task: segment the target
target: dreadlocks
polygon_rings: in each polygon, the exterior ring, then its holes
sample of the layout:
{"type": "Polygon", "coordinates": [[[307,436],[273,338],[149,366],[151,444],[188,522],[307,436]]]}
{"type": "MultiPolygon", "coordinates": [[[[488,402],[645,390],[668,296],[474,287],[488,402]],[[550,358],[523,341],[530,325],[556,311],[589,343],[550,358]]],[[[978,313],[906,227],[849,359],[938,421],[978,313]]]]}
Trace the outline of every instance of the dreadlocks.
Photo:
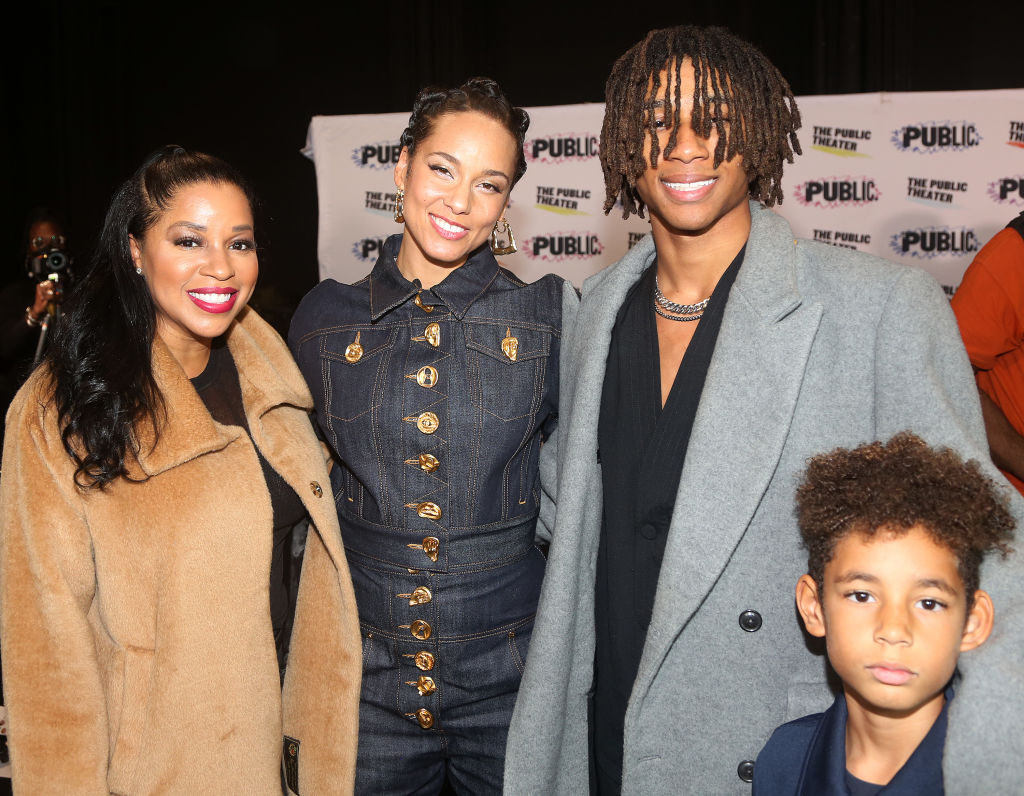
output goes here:
{"type": "Polygon", "coordinates": [[[669,83],[664,98],[664,118],[671,121],[671,131],[665,149],[667,154],[675,147],[680,120],[680,71],[686,58],[691,61],[696,74],[691,124],[695,132],[708,139],[713,124],[719,134],[714,155],[714,168],[740,154],[749,179],[749,196],[770,206],[783,200],[781,181],[784,159],[792,164],[795,154],[802,154],[795,130],[801,126],[800,114],[787,81],[759,50],[720,27],[681,26],[653,31],[616,61],[606,84],[606,107],[601,136],[600,158],[606,184],[605,214],[621,199],[624,219],[633,213],[644,217],[644,202],[635,189],[637,179],[649,168],[644,155],[646,134],[650,139],[649,166],[656,167],[660,153],[655,114],[650,112],[661,85],[664,69],[669,83]],[[730,129],[726,130],[722,109],[727,106],[730,129]]]}

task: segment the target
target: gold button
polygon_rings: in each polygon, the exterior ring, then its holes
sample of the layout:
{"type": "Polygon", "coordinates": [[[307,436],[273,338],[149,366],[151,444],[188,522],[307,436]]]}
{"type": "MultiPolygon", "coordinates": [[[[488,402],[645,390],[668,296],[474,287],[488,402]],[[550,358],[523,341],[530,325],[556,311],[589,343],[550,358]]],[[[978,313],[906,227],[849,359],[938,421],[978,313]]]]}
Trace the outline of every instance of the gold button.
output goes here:
{"type": "Polygon", "coordinates": [[[436,457],[428,453],[420,453],[416,459],[408,459],[405,463],[418,466],[422,470],[427,473],[432,473],[438,469],[440,462],[436,457]]]}
{"type": "Polygon", "coordinates": [[[511,362],[515,362],[517,359],[519,340],[510,334],[512,333],[509,326],[506,331],[506,336],[501,342],[502,349],[506,356],[511,362]]]}
{"type": "Polygon", "coordinates": [[[427,651],[420,651],[414,655],[412,654],[403,654],[403,657],[407,657],[414,658],[414,662],[417,668],[423,671],[428,671],[433,668],[435,660],[433,654],[427,651]]]}
{"type": "Polygon", "coordinates": [[[420,651],[415,656],[415,664],[417,668],[423,671],[430,671],[434,666],[435,660],[432,653],[425,651],[420,651]]]}
{"type": "Polygon", "coordinates": [[[310,486],[311,490],[315,497],[321,498],[323,493],[322,489],[318,482],[314,481],[310,481],[310,486]]]}
{"type": "Polygon", "coordinates": [[[419,693],[422,696],[432,693],[436,690],[436,684],[430,676],[420,675],[417,681],[406,681],[406,684],[416,686],[419,693]]]}
{"type": "Polygon", "coordinates": [[[412,606],[424,604],[431,602],[432,598],[432,594],[428,587],[424,586],[419,586],[414,589],[410,596],[409,603],[412,606]]]}
{"type": "Polygon", "coordinates": [[[441,340],[441,334],[440,325],[435,322],[427,325],[424,334],[427,342],[433,347],[439,347],[441,340]]]}
{"type": "Polygon", "coordinates": [[[411,593],[396,594],[397,598],[409,598],[409,605],[412,606],[428,603],[432,600],[432,595],[428,587],[423,586],[419,586],[411,593]]]}
{"type": "Polygon", "coordinates": [[[411,543],[407,544],[407,548],[423,550],[426,555],[433,561],[437,562],[440,541],[435,537],[425,537],[422,543],[411,543]]]}
{"type": "Polygon", "coordinates": [[[433,716],[430,711],[424,708],[422,708],[414,713],[407,713],[406,716],[415,717],[421,728],[428,729],[432,727],[434,722],[433,716]]]}
{"type": "Polygon", "coordinates": [[[433,306],[425,305],[422,300],[421,293],[417,293],[417,294],[414,300],[414,303],[425,312],[429,313],[433,312],[434,308],[433,306]]]}
{"type": "Polygon", "coordinates": [[[298,749],[297,745],[293,742],[288,744],[288,753],[290,757],[296,757],[298,749]]]}
{"type": "Polygon", "coordinates": [[[414,503],[406,504],[406,508],[415,508],[419,517],[436,521],[441,519],[442,515],[442,510],[436,503],[429,502],[414,503]]]}
{"type": "Polygon", "coordinates": [[[428,640],[432,632],[433,631],[429,623],[424,620],[417,619],[412,622],[410,626],[410,631],[413,636],[420,640],[428,640]]]}
{"type": "Polygon", "coordinates": [[[436,369],[431,366],[424,366],[417,371],[416,380],[418,385],[422,387],[430,389],[436,385],[438,378],[438,373],[436,369]]]}
{"type": "Polygon", "coordinates": [[[417,417],[416,422],[418,430],[425,434],[432,434],[436,432],[439,426],[439,418],[435,413],[427,411],[422,413],[417,417]]]}
{"type": "Polygon", "coordinates": [[[361,332],[357,332],[354,342],[347,346],[344,355],[346,360],[350,363],[354,363],[360,360],[364,352],[364,350],[359,341],[361,332]]]}
{"type": "Polygon", "coordinates": [[[431,561],[436,562],[438,558],[440,542],[436,537],[427,537],[423,539],[422,544],[408,544],[407,547],[414,549],[422,549],[427,556],[431,561]]]}

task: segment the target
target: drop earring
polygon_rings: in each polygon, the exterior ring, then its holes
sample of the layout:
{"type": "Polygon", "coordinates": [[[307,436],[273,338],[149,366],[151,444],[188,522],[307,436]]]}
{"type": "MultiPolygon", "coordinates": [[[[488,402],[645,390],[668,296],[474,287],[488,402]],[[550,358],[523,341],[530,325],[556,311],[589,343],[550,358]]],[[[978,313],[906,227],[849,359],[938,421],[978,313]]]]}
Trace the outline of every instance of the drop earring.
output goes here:
{"type": "Polygon", "coordinates": [[[497,256],[509,255],[516,252],[517,248],[512,229],[508,221],[502,216],[495,224],[490,236],[490,248],[493,254],[497,256]],[[499,225],[502,226],[499,232],[499,225]]]}
{"type": "Polygon", "coordinates": [[[396,223],[402,223],[405,221],[404,216],[404,188],[399,188],[396,193],[396,200],[394,214],[394,219],[396,223]]]}

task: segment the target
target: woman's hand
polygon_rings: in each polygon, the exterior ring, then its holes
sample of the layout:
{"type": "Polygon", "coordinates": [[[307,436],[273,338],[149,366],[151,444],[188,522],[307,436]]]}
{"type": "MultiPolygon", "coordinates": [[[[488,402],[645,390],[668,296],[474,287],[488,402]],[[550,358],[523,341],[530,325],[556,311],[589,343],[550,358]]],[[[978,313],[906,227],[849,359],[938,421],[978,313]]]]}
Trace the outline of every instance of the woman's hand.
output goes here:
{"type": "Polygon", "coordinates": [[[53,299],[54,293],[54,283],[49,280],[44,280],[36,285],[35,298],[34,302],[31,308],[31,313],[37,320],[41,320],[42,316],[46,311],[49,302],[53,299]]]}

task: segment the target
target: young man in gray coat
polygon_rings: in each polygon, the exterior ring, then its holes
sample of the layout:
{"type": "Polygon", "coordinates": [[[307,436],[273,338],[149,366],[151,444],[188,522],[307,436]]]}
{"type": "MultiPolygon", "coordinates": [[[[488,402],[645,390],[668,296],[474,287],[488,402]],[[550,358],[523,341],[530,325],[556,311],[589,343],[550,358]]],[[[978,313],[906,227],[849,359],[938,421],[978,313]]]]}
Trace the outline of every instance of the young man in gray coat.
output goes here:
{"type": "MultiPolygon", "coordinates": [[[[795,239],[786,221],[765,207],[782,200],[782,163],[798,153],[799,114],[787,82],[759,51],[722,29],[683,27],[653,32],[618,60],[608,81],[601,154],[607,189],[606,212],[621,201],[624,214],[647,212],[653,231],[619,262],[585,282],[577,323],[565,336],[558,443],[546,446],[548,502],[541,517],[552,538],[547,573],[507,750],[505,791],[514,794],[623,794],[749,793],[754,760],[775,726],[828,706],[832,699],[825,651],[801,630],[791,587],[804,569],[792,500],[798,476],[810,456],[911,430],[933,445],[947,445],[990,466],[976,390],[947,300],[925,273],[848,250],[795,239]]],[[[961,657],[962,684],[952,705],[945,761],[947,794],[1019,792],[1024,761],[1024,679],[1021,624],[1010,618],[1024,605],[1024,568],[1018,555],[986,567],[985,579],[1001,616],[989,645],[961,657]]]]}

